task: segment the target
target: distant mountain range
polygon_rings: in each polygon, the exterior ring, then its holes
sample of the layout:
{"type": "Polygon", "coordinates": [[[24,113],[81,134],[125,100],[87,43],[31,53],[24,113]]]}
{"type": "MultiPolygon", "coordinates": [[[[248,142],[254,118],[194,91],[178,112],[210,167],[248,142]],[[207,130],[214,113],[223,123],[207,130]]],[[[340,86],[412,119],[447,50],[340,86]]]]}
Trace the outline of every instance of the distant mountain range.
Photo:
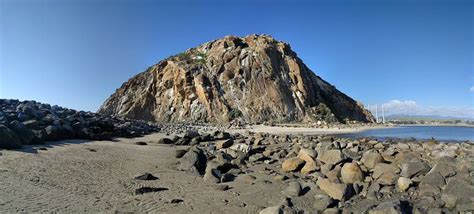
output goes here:
{"type": "Polygon", "coordinates": [[[443,116],[435,115],[413,115],[399,114],[396,114],[392,115],[385,116],[386,120],[423,120],[427,121],[438,120],[461,120],[466,121],[464,120],[474,121],[474,118],[464,117],[443,116]]]}

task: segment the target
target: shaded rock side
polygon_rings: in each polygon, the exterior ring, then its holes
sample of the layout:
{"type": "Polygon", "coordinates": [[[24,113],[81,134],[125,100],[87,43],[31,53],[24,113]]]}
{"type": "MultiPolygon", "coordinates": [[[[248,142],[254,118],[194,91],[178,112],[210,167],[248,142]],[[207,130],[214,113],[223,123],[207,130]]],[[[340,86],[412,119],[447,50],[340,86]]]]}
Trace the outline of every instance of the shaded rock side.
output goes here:
{"type": "Polygon", "coordinates": [[[265,122],[308,121],[345,122],[350,121],[369,122],[373,121],[373,116],[358,103],[313,73],[291,49],[287,43],[278,41],[267,35],[251,35],[244,37],[227,36],[204,44],[163,60],[127,81],[108,98],[98,111],[100,114],[123,116],[129,118],[160,122],[192,122],[199,121],[204,122],[225,123],[237,118],[249,123],[265,122]]]}

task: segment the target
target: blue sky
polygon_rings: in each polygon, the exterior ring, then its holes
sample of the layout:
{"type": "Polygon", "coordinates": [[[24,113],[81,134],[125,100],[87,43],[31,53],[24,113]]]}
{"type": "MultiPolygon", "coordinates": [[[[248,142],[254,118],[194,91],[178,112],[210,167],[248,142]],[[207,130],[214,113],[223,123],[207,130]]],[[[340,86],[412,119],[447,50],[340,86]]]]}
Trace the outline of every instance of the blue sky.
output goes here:
{"type": "Polygon", "coordinates": [[[108,96],[126,80],[164,58],[200,44],[229,34],[243,36],[254,33],[266,33],[291,44],[292,48],[314,72],[353,98],[367,104],[387,104],[388,109],[408,111],[415,105],[418,113],[428,113],[433,109],[444,114],[474,116],[474,46],[474,1],[451,0],[439,1],[412,0],[360,1],[159,1],[129,0],[125,1],[97,0],[0,0],[0,97],[35,100],[77,109],[95,111],[108,96]]]}

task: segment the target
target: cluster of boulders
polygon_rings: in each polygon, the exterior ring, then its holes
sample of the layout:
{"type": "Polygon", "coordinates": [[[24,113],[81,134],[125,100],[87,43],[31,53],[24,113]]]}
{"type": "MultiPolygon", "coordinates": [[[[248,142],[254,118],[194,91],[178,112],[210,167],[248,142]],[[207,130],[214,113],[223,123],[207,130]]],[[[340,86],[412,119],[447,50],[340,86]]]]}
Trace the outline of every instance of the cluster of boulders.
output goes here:
{"type": "Polygon", "coordinates": [[[117,117],[106,116],[94,113],[74,110],[33,101],[22,101],[6,99],[0,99],[0,148],[11,149],[21,148],[22,145],[41,144],[47,141],[51,141],[65,139],[91,139],[95,140],[108,139],[112,137],[134,137],[153,132],[159,131],[159,128],[146,122],[130,120],[117,117]]]}
{"type": "Polygon", "coordinates": [[[213,183],[224,183],[233,181],[235,177],[244,176],[248,179],[252,179],[252,175],[247,175],[250,166],[264,164],[266,173],[274,176],[275,180],[288,182],[288,187],[281,191],[289,196],[280,204],[263,209],[260,213],[297,213],[323,210],[328,213],[337,213],[351,211],[374,213],[423,213],[436,211],[435,213],[454,213],[474,210],[473,144],[469,142],[458,142],[448,143],[429,141],[380,141],[373,139],[349,139],[326,136],[276,135],[249,132],[229,134],[221,131],[205,134],[190,130],[180,137],[165,140],[166,142],[181,145],[192,145],[186,150],[180,149],[176,150],[176,157],[181,159],[177,169],[192,172],[213,183]],[[305,182],[313,183],[314,207],[295,207],[291,202],[291,197],[300,197],[305,182]]]}

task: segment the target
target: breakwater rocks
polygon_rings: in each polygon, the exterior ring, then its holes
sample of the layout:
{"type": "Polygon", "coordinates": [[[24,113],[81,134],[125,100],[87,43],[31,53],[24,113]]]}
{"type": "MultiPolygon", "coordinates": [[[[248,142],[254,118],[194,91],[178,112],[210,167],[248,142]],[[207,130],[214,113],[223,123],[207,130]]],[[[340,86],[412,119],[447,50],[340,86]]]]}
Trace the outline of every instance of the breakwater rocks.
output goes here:
{"type": "Polygon", "coordinates": [[[399,141],[385,142],[367,139],[355,140],[325,136],[275,135],[248,132],[231,134],[220,131],[200,134],[192,129],[178,136],[160,139],[161,143],[181,145],[189,145],[187,149],[180,148],[176,150],[177,170],[187,171],[211,183],[218,183],[222,186],[230,185],[236,179],[244,179],[249,181],[249,185],[258,185],[261,173],[274,178],[263,181],[267,184],[282,182],[286,183],[286,187],[280,191],[285,195],[281,203],[262,209],[260,213],[314,213],[319,210],[328,213],[429,213],[455,213],[474,210],[473,161],[473,145],[469,143],[443,143],[431,141],[399,141]],[[301,203],[297,198],[308,194],[313,195],[314,200],[301,203]]]}
{"type": "Polygon", "coordinates": [[[22,145],[37,144],[41,144],[47,141],[51,141],[65,139],[86,139],[97,140],[108,139],[112,137],[134,137],[160,130],[155,126],[144,122],[110,116],[106,116],[94,113],[74,110],[33,101],[23,101],[4,99],[0,99],[0,148],[11,149],[21,148],[22,145]]]}

